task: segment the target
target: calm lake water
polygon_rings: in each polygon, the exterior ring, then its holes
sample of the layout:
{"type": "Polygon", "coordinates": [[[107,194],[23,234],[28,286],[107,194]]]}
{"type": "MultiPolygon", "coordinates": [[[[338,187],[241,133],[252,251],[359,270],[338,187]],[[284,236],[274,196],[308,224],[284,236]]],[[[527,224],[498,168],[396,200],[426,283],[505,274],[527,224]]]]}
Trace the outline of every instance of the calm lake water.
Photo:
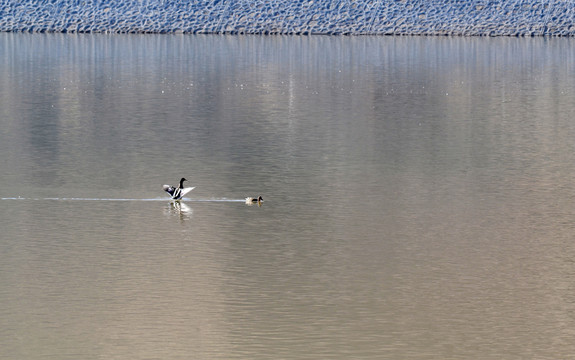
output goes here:
{"type": "Polygon", "coordinates": [[[531,38],[311,37],[0,34],[0,359],[511,359],[567,359],[575,352],[575,40],[531,38]],[[175,183],[184,175],[195,188],[180,207],[171,203],[160,186],[175,183]],[[244,197],[263,195],[263,206],[246,206],[244,197]]]}

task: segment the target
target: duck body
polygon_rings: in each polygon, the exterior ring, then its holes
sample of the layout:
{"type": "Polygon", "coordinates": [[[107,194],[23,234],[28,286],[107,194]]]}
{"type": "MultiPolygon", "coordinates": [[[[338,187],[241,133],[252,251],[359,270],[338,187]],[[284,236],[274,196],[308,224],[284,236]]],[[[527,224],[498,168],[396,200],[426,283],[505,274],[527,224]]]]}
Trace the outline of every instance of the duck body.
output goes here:
{"type": "Polygon", "coordinates": [[[260,196],[257,198],[247,197],[245,200],[246,204],[256,204],[254,203],[261,204],[263,202],[263,198],[260,196]]]}
{"type": "Polygon", "coordinates": [[[195,188],[193,187],[184,187],[184,182],[187,181],[185,178],[181,178],[179,185],[177,188],[170,185],[163,185],[163,190],[167,192],[171,197],[174,200],[179,200],[189,192],[195,188]]]}

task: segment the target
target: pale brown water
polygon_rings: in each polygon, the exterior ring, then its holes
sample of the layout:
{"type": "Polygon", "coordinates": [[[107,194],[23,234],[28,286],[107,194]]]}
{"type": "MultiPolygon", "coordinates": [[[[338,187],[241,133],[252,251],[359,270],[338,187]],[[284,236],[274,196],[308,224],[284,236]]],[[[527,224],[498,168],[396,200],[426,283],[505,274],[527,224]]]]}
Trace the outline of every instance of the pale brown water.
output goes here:
{"type": "Polygon", "coordinates": [[[565,359],[575,354],[575,187],[573,183],[575,164],[575,43],[572,39],[330,37],[115,36],[0,34],[0,359],[565,359]],[[182,175],[195,187],[179,209],[162,194],[161,184],[176,183],[182,175]],[[243,197],[263,195],[263,206],[246,206],[243,197]]]}

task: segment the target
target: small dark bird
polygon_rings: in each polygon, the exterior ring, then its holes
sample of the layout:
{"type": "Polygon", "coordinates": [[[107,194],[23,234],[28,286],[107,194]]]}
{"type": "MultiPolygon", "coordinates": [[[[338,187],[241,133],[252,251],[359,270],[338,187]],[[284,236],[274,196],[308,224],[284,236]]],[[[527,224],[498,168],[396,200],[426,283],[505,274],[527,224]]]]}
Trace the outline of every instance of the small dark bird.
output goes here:
{"type": "Polygon", "coordinates": [[[257,198],[248,197],[245,199],[246,203],[247,204],[251,204],[256,203],[261,204],[263,201],[262,195],[257,198]]]}
{"type": "Polygon", "coordinates": [[[176,188],[170,185],[163,185],[163,190],[170,194],[171,198],[174,200],[180,200],[182,197],[195,188],[196,187],[184,187],[183,183],[188,180],[184,179],[186,178],[181,178],[179,185],[180,186],[176,188]]]}

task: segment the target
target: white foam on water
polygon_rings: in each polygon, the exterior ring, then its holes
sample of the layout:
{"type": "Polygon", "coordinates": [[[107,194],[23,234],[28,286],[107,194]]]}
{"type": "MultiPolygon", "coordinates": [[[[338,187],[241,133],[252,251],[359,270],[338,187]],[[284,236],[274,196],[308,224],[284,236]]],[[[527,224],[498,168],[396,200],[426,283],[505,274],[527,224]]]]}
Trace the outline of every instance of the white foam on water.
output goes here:
{"type": "MultiPolygon", "coordinates": [[[[133,198],[90,198],[68,197],[51,197],[47,198],[23,197],[4,197],[0,200],[12,200],[35,201],[119,201],[123,202],[136,201],[173,201],[168,198],[139,198],[141,199],[133,198]]],[[[244,202],[246,199],[229,199],[225,198],[219,199],[215,198],[209,199],[194,199],[184,198],[180,201],[197,202],[244,202]]]]}

